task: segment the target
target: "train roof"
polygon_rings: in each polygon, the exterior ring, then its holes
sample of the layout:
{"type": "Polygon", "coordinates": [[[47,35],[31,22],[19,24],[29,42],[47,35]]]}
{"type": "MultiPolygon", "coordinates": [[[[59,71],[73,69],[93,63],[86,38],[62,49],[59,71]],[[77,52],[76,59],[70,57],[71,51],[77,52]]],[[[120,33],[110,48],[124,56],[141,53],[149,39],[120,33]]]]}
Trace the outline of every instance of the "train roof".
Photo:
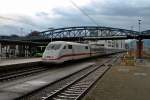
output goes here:
{"type": "Polygon", "coordinates": [[[55,42],[50,42],[50,44],[66,44],[79,45],[87,45],[89,44],[85,44],[73,42],[61,41],[53,41],[55,42]]]}

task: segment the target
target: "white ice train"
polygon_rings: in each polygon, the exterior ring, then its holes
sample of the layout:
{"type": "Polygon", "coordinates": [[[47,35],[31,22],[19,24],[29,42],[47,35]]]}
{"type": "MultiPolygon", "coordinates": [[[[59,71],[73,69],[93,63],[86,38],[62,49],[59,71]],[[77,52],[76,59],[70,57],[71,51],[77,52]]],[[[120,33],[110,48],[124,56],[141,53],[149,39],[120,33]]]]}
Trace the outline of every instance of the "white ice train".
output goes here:
{"type": "Polygon", "coordinates": [[[54,42],[50,42],[47,46],[44,52],[42,57],[42,61],[46,63],[60,63],[71,60],[75,60],[89,57],[102,55],[115,53],[120,52],[123,50],[109,49],[103,48],[105,47],[97,44],[85,44],[70,42],[60,41],[56,41],[54,42]]]}

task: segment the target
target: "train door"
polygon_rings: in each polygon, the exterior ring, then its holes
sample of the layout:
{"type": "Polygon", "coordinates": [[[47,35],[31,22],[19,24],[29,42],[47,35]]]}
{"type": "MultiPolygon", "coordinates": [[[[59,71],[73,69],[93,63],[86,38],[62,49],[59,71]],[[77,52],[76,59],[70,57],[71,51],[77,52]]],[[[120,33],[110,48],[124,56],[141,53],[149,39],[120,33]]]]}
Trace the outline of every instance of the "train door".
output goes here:
{"type": "Polygon", "coordinates": [[[69,52],[68,45],[64,45],[62,49],[59,54],[59,57],[63,57],[61,58],[62,62],[67,61],[68,61],[68,57],[67,56],[69,52]]]}
{"type": "Polygon", "coordinates": [[[73,46],[69,44],[68,47],[70,55],[69,59],[70,57],[70,60],[73,60],[74,56],[73,58],[74,54],[74,51],[73,46]]]}

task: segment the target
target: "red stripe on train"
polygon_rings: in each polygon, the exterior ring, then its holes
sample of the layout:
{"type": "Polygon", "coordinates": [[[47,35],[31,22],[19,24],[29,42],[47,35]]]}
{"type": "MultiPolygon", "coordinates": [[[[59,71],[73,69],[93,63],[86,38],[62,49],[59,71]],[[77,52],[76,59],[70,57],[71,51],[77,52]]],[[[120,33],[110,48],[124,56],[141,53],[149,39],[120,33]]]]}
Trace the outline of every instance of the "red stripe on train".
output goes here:
{"type": "MultiPolygon", "coordinates": [[[[73,56],[74,57],[74,56],[90,55],[90,54],[97,54],[97,53],[79,53],[79,54],[66,54],[66,55],[63,55],[59,57],[54,59],[48,58],[48,59],[45,59],[45,60],[59,60],[59,59],[65,58],[65,57],[70,57],[73,56]]],[[[43,59],[44,60],[44,59],[43,59]]]]}
{"type": "Polygon", "coordinates": [[[48,60],[57,60],[61,59],[65,57],[77,56],[86,55],[90,55],[90,53],[81,53],[77,54],[69,54],[63,55],[57,58],[53,59],[49,58],[48,60]]]}

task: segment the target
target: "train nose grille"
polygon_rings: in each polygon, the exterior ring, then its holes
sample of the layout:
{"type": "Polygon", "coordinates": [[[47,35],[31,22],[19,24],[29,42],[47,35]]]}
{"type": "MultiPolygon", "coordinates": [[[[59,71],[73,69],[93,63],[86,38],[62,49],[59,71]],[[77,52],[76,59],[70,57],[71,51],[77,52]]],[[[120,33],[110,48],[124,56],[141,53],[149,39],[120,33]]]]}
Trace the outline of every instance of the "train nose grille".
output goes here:
{"type": "Polygon", "coordinates": [[[55,57],[51,56],[46,56],[46,58],[53,59],[55,57]]]}

